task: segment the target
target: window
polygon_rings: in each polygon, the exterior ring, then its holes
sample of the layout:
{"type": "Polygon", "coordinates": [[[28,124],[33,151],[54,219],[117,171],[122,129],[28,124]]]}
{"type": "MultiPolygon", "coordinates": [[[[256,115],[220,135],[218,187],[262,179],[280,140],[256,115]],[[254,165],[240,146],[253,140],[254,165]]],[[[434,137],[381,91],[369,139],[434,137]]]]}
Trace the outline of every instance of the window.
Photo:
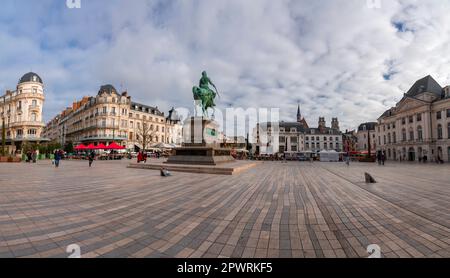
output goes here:
{"type": "Polygon", "coordinates": [[[102,127],[106,127],[106,119],[102,119],[102,124],[101,122],[102,127]]]}
{"type": "Polygon", "coordinates": [[[442,125],[440,123],[437,128],[437,131],[438,139],[443,139],[442,129],[442,125]]]}
{"type": "MultiPolygon", "coordinates": [[[[306,144],[306,149],[309,150],[310,148],[308,141],[306,144]]],[[[449,123],[449,127],[450,129],[450,125],[449,123]]]]}
{"type": "Polygon", "coordinates": [[[103,107],[103,113],[107,113],[107,107],[103,107]]]}
{"type": "Polygon", "coordinates": [[[393,132],[393,136],[392,134],[393,140],[394,145],[396,142],[396,132],[393,132]]]}
{"type": "Polygon", "coordinates": [[[297,152],[297,150],[298,150],[296,145],[292,146],[291,147],[291,151],[293,152],[297,152]]]}
{"type": "Polygon", "coordinates": [[[324,149],[328,149],[327,143],[324,143],[324,149]]]}
{"type": "Polygon", "coordinates": [[[32,113],[31,116],[31,121],[34,122],[37,120],[37,116],[36,113],[32,113]]]}
{"type": "Polygon", "coordinates": [[[320,141],[320,139],[317,135],[316,140],[316,141],[320,141]]]}
{"type": "Polygon", "coordinates": [[[333,143],[330,143],[330,149],[333,149],[333,143]]]}
{"type": "Polygon", "coordinates": [[[29,129],[28,131],[28,135],[32,135],[31,136],[38,134],[37,133],[36,129],[29,129]]]}
{"type": "Polygon", "coordinates": [[[37,88],[33,87],[32,90],[32,92],[33,94],[37,94],[37,88]]]}
{"type": "Polygon", "coordinates": [[[414,130],[411,128],[409,132],[409,136],[411,141],[415,140],[414,139],[414,130]]]}
{"type": "Polygon", "coordinates": [[[405,129],[402,129],[402,141],[406,141],[407,140],[406,131],[405,129]]]}
{"type": "Polygon", "coordinates": [[[418,121],[418,122],[422,120],[422,113],[421,115],[420,113],[416,115],[416,121],[418,121]]]}
{"type": "Polygon", "coordinates": [[[309,141],[309,137],[307,135],[306,140],[307,141],[309,141]]]}
{"type": "Polygon", "coordinates": [[[436,112],[436,119],[440,120],[442,118],[441,113],[441,111],[437,111],[439,112],[436,112]]]}
{"type": "Polygon", "coordinates": [[[386,142],[386,135],[384,135],[383,139],[383,143],[385,146],[386,142]]]}
{"type": "MultiPolygon", "coordinates": [[[[450,140],[450,123],[448,123],[447,131],[447,135],[450,140]]],[[[449,154],[450,156],[450,153],[449,154]]]]}
{"type": "Polygon", "coordinates": [[[388,133],[388,144],[391,144],[391,135],[392,134],[388,133]]]}
{"type": "Polygon", "coordinates": [[[418,126],[417,129],[418,140],[423,140],[423,131],[421,126],[418,126]]]}
{"type": "Polygon", "coordinates": [[[402,125],[405,125],[406,123],[406,119],[404,118],[402,118],[402,125]]]}
{"type": "Polygon", "coordinates": [[[296,137],[291,137],[290,139],[291,143],[298,143],[298,138],[296,137]]]}
{"type": "Polygon", "coordinates": [[[324,141],[327,141],[327,137],[324,137],[324,141]]]}
{"type": "Polygon", "coordinates": [[[37,100],[32,100],[32,107],[37,107],[37,100]]]}
{"type": "Polygon", "coordinates": [[[17,130],[17,136],[23,136],[23,131],[24,130],[21,129],[17,130]]]}
{"type": "Polygon", "coordinates": [[[409,116],[408,118],[408,122],[411,123],[415,122],[414,121],[414,120],[413,116],[409,116]]]}
{"type": "Polygon", "coordinates": [[[446,113],[447,118],[450,118],[450,109],[448,109],[447,108],[446,113]]]}

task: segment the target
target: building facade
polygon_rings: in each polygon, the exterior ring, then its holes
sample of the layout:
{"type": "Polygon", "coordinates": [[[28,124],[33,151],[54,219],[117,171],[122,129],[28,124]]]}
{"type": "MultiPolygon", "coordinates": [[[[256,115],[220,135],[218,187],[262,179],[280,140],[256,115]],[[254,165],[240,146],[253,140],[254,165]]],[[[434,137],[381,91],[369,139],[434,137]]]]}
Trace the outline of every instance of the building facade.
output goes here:
{"type": "Polygon", "coordinates": [[[301,114],[299,106],[297,113],[297,122],[292,122],[266,123],[258,124],[253,133],[255,145],[252,149],[257,153],[265,154],[286,153],[301,153],[306,152],[313,153],[317,153],[323,150],[334,150],[340,153],[343,149],[343,142],[342,134],[339,129],[339,122],[337,118],[333,118],[331,127],[326,126],[325,118],[319,117],[318,128],[310,128],[308,124],[301,114]]]}
{"type": "Polygon", "coordinates": [[[118,93],[114,86],[110,85],[103,85],[100,89],[97,95],[93,97],[85,97],[80,101],[73,103],[72,107],[66,109],[47,124],[44,132],[47,137],[51,139],[59,142],[63,145],[69,142],[76,144],[84,143],[97,145],[100,144],[108,145],[113,142],[120,144],[129,150],[139,150],[143,148],[144,138],[147,149],[153,144],[160,143],[168,143],[174,141],[179,141],[181,137],[173,138],[177,134],[170,132],[176,123],[171,121],[167,121],[163,113],[158,108],[134,102],[132,102],[130,97],[127,92],[118,93]]]}
{"type": "Polygon", "coordinates": [[[48,141],[42,133],[45,125],[43,121],[42,111],[45,99],[44,92],[44,84],[41,78],[36,73],[30,72],[23,76],[19,81],[15,91],[7,90],[3,96],[0,96],[0,128],[4,123],[6,132],[6,140],[7,152],[10,154],[16,153],[21,150],[24,143],[38,143],[48,141]]]}
{"type": "Polygon", "coordinates": [[[368,151],[369,149],[369,144],[372,151],[376,150],[377,146],[376,133],[376,129],[377,123],[375,122],[367,122],[369,123],[364,123],[359,126],[358,128],[358,132],[356,133],[357,139],[357,151],[362,152],[368,151]]]}
{"type": "Polygon", "coordinates": [[[429,161],[441,161],[450,162],[450,86],[442,88],[430,75],[417,81],[398,103],[392,108],[386,111],[378,120],[378,124],[376,128],[376,133],[378,146],[377,150],[386,152],[387,158],[391,160],[399,160],[416,161],[421,160],[425,157],[429,161]]]}

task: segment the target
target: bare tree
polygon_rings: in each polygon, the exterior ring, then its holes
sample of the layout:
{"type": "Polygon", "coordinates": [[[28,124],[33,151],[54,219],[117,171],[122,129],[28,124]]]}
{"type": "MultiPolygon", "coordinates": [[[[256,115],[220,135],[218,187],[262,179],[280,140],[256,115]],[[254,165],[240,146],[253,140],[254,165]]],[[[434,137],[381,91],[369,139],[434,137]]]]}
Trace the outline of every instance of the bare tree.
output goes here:
{"type": "Polygon", "coordinates": [[[148,124],[143,121],[140,122],[142,123],[138,126],[137,131],[137,135],[138,135],[136,139],[138,143],[142,144],[142,148],[144,151],[147,147],[149,145],[156,134],[156,133],[153,129],[150,124],[148,124]]]}

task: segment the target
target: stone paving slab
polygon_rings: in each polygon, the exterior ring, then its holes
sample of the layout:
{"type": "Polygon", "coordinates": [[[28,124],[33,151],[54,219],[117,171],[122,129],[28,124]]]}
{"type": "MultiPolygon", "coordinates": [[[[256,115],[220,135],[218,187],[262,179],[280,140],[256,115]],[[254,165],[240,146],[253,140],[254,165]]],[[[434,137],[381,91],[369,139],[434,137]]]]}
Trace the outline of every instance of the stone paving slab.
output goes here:
{"type": "Polygon", "coordinates": [[[67,257],[66,247],[74,243],[80,245],[83,257],[139,257],[160,258],[239,257],[250,258],[283,257],[306,258],[324,257],[328,258],[367,257],[366,247],[371,244],[378,244],[384,257],[450,257],[450,165],[387,164],[384,168],[374,164],[351,164],[349,168],[345,164],[335,163],[264,162],[237,175],[230,176],[184,173],[176,173],[170,178],[160,177],[158,172],[127,168],[128,161],[96,161],[91,169],[85,161],[63,161],[59,170],[46,161],[36,164],[0,164],[0,258],[19,257],[67,257]],[[364,183],[364,172],[370,172],[379,183],[368,185],[364,183]]]}

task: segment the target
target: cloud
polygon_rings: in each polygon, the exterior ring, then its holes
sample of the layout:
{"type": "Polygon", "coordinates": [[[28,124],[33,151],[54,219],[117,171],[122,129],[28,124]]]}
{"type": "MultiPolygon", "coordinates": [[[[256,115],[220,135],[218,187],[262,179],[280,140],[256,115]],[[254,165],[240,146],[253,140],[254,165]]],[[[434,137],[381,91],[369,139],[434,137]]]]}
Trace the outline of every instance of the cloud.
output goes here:
{"type": "Polygon", "coordinates": [[[45,118],[48,120],[73,101],[85,95],[94,95],[102,84],[111,83],[119,89],[127,89],[134,100],[159,107],[166,111],[171,107],[191,107],[191,88],[198,83],[200,72],[206,68],[222,95],[218,107],[280,107],[282,120],[291,120],[295,118],[297,102],[301,102],[303,114],[311,125],[315,125],[319,116],[339,117],[342,128],[354,128],[362,121],[372,121],[401,98],[402,94],[419,78],[431,74],[444,86],[449,83],[450,19],[446,13],[450,7],[447,1],[381,1],[380,8],[371,8],[364,0],[276,1],[265,0],[193,1],[94,0],[82,1],[82,9],[66,9],[65,0],[19,1],[7,0],[2,2],[0,14],[0,40],[2,44],[0,55],[0,89],[14,88],[21,75],[31,70],[41,74],[46,86],[45,118]],[[35,16],[17,16],[17,10],[35,16]]]}

